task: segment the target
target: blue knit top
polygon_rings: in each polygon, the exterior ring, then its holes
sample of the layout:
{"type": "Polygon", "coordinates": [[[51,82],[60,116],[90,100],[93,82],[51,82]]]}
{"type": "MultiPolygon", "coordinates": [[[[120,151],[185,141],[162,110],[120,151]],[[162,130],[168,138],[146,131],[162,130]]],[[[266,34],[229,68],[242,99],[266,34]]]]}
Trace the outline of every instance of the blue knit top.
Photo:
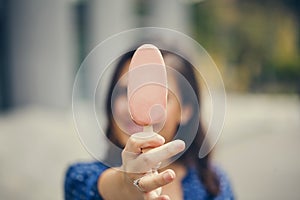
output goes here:
{"type": "MultiPolygon", "coordinates": [[[[64,191],[65,193],[65,200],[102,200],[97,188],[97,182],[99,177],[108,167],[103,164],[99,162],[92,162],[90,163],[78,163],[70,166],[67,171],[65,179],[64,191]]],[[[184,200],[206,200],[211,199],[206,190],[203,184],[199,179],[196,170],[193,168],[188,168],[187,174],[182,181],[182,184],[184,196],[184,200]]],[[[212,199],[217,200],[230,200],[234,199],[233,193],[228,179],[224,172],[218,167],[214,167],[214,169],[219,178],[221,191],[219,195],[212,199]]]]}

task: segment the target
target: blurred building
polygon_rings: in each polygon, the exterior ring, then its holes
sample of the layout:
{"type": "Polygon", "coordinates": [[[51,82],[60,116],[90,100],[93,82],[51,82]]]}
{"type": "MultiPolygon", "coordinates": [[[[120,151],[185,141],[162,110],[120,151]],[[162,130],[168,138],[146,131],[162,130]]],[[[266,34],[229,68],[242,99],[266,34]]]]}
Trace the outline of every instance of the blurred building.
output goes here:
{"type": "MultiPolygon", "coordinates": [[[[20,1],[14,0],[0,0],[0,110],[29,105],[36,105],[60,108],[68,108],[71,104],[72,87],[75,75],[82,61],[95,46],[107,38],[122,31],[138,27],[151,26],[169,28],[185,33],[199,42],[209,53],[219,68],[223,76],[227,91],[240,92],[249,92],[294,93],[300,90],[300,62],[299,1],[294,0],[258,1],[233,1],[169,0],[140,0],[107,1],[101,0],[59,0],[49,1],[27,0],[20,1]]],[[[95,73],[91,71],[86,74],[87,90],[91,81],[88,73],[95,73]]]]}
{"type": "Polygon", "coordinates": [[[105,1],[86,1],[64,0],[47,1],[29,0],[20,1],[14,0],[0,0],[1,16],[1,39],[1,59],[0,100],[1,110],[17,107],[31,105],[45,106],[59,108],[65,108],[71,106],[71,97],[73,83],[76,71],[86,55],[99,43],[112,35],[128,29],[143,26],[156,26],[174,29],[183,32],[187,32],[188,26],[186,22],[187,10],[179,1],[166,0],[162,1],[157,0],[153,1],[142,1],[138,2],[133,0],[119,1],[115,0],[105,1]],[[166,12],[166,10],[172,10],[172,12],[166,12]]]}

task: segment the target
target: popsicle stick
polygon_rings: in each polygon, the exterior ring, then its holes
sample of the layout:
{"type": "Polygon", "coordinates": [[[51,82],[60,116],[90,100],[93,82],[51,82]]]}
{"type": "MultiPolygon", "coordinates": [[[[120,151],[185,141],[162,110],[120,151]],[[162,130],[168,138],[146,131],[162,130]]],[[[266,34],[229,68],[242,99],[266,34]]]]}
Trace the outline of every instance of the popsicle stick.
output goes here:
{"type": "MultiPolygon", "coordinates": [[[[143,129],[144,132],[148,133],[152,133],[153,131],[153,126],[151,125],[147,125],[149,126],[144,126],[143,129]]],[[[153,168],[146,173],[147,174],[157,173],[159,171],[157,171],[161,164],[161,163],[162,162],[158,163],[157,167],[153,168]]],[[[145,153],[150,150],[154,148],[144,148],[143,150],[142,148],[142,153],[145,153]]]]}
{"type": "MultiPolygon", "coordinates": [[[[153,126],[151,125],[147,125],[149,126],[143,126],[143,132],[150,133],[150,134],[153,133],[153,126]]],[[[140,151],[142,151],[142,153],[146,153],[148,151],[152,149],[153,148],[144,148],[140,151]]]]}
{"type": "MultiPolygon", "coordinates": [[[[147,175],[152,174],[156,174],[159,172],[157,171],[161,164],[162,163],[159,163],[156,168],[153,168],[146,172],[147,175]]],[[[149,126],[144,126],[143,129],[144,132],[149,133],[153,133],[153,126],[151,125],[147,125],[149,126]]],[[[144,148],[143,150],[142,148],[142,153],[145,153],[150,150],[154,148],[144,148]]]]}
{"type": "Polygon", "coordinates": [[[143,132],[147,132],[152,133],[153,131],[153,126],[151,125],[147,125],[149,126],[144,126],[143,128],[143,132]]]}

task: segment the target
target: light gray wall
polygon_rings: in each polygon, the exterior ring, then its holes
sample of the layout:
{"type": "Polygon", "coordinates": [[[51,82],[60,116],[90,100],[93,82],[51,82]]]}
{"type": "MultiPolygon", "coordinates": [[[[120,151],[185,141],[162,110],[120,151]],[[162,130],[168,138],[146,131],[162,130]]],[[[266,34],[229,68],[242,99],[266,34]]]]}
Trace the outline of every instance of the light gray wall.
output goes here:
{"type": "MultiPolygon", "coordinates": [[[[11,6],[10,16],[10,54],[12,90],[13,105],[17,106],[36,105],[55,107],[59,108],[71,106],[72,89],[75,76],[75,70],[79,67],[78,58],[78,43],[76,30],[75,11],[76,0],[54,0],[50,1],[28,0],[19,1],[14,0],[10,1],[11,6]]],[[[93,0],[91,1],[86,1],[88,10],[87,17],[87,28],[86,49],[89,51],[106,38],[122,31],[140,26],[155,26],[169,28],[184,32],[188,29],[186,24],[187,14],[186,6],[179,1],[166,0],[162,1],[156,0],[149,3],[149,11],[147,15],[143,17],[137,15],[135,1],[133,0],[112,0],[108,1],[100,0],[93,0]]],[[[119,48],[117,45],[112,48],[119,48]]],[[[87,73],[95,73],[91,71],[87,73]]]]}
{"type": "Polygon", "coordinates": [[[32,104],[60,107],[68,107],[70,103],[71,89],[73,80],[75,55],[75,46],[73,21],[71,12],[70,1],[64,0],[45,1],[33,0],[27,0],[19,1],[11,0],[10,25],[10,44],[11,56],[10,61],[12,70],[12,86],[13,104],[18,106],[32,104]]]}

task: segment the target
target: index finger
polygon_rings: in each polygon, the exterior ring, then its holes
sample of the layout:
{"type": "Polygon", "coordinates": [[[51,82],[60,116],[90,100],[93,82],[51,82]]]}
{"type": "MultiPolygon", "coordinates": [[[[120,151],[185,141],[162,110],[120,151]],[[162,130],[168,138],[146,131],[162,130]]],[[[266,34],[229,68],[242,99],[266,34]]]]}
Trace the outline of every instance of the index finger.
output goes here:
{"type": "Polygon", "coordinates": [[[164,144],[165,140],[162,136],[154,132],[148,133],[144,132],[140,132],[132,135],[128,140],[126,145],[123,151],[137,153],[141,153],[143,148],[153,148],[161,145],[164,144]]]}
{"type": "Polygon", "coordinates": [[[175,140],[173,141],[163,145],[156,148],[154,148],[145,153],[143,153],[137,157],[136,162],[139,163],[140,169],[151,169],[157,166],[157,164],[164,161],[181,152],[185,149],[185,145],[184,141],[180,140],[175,140]]]}

